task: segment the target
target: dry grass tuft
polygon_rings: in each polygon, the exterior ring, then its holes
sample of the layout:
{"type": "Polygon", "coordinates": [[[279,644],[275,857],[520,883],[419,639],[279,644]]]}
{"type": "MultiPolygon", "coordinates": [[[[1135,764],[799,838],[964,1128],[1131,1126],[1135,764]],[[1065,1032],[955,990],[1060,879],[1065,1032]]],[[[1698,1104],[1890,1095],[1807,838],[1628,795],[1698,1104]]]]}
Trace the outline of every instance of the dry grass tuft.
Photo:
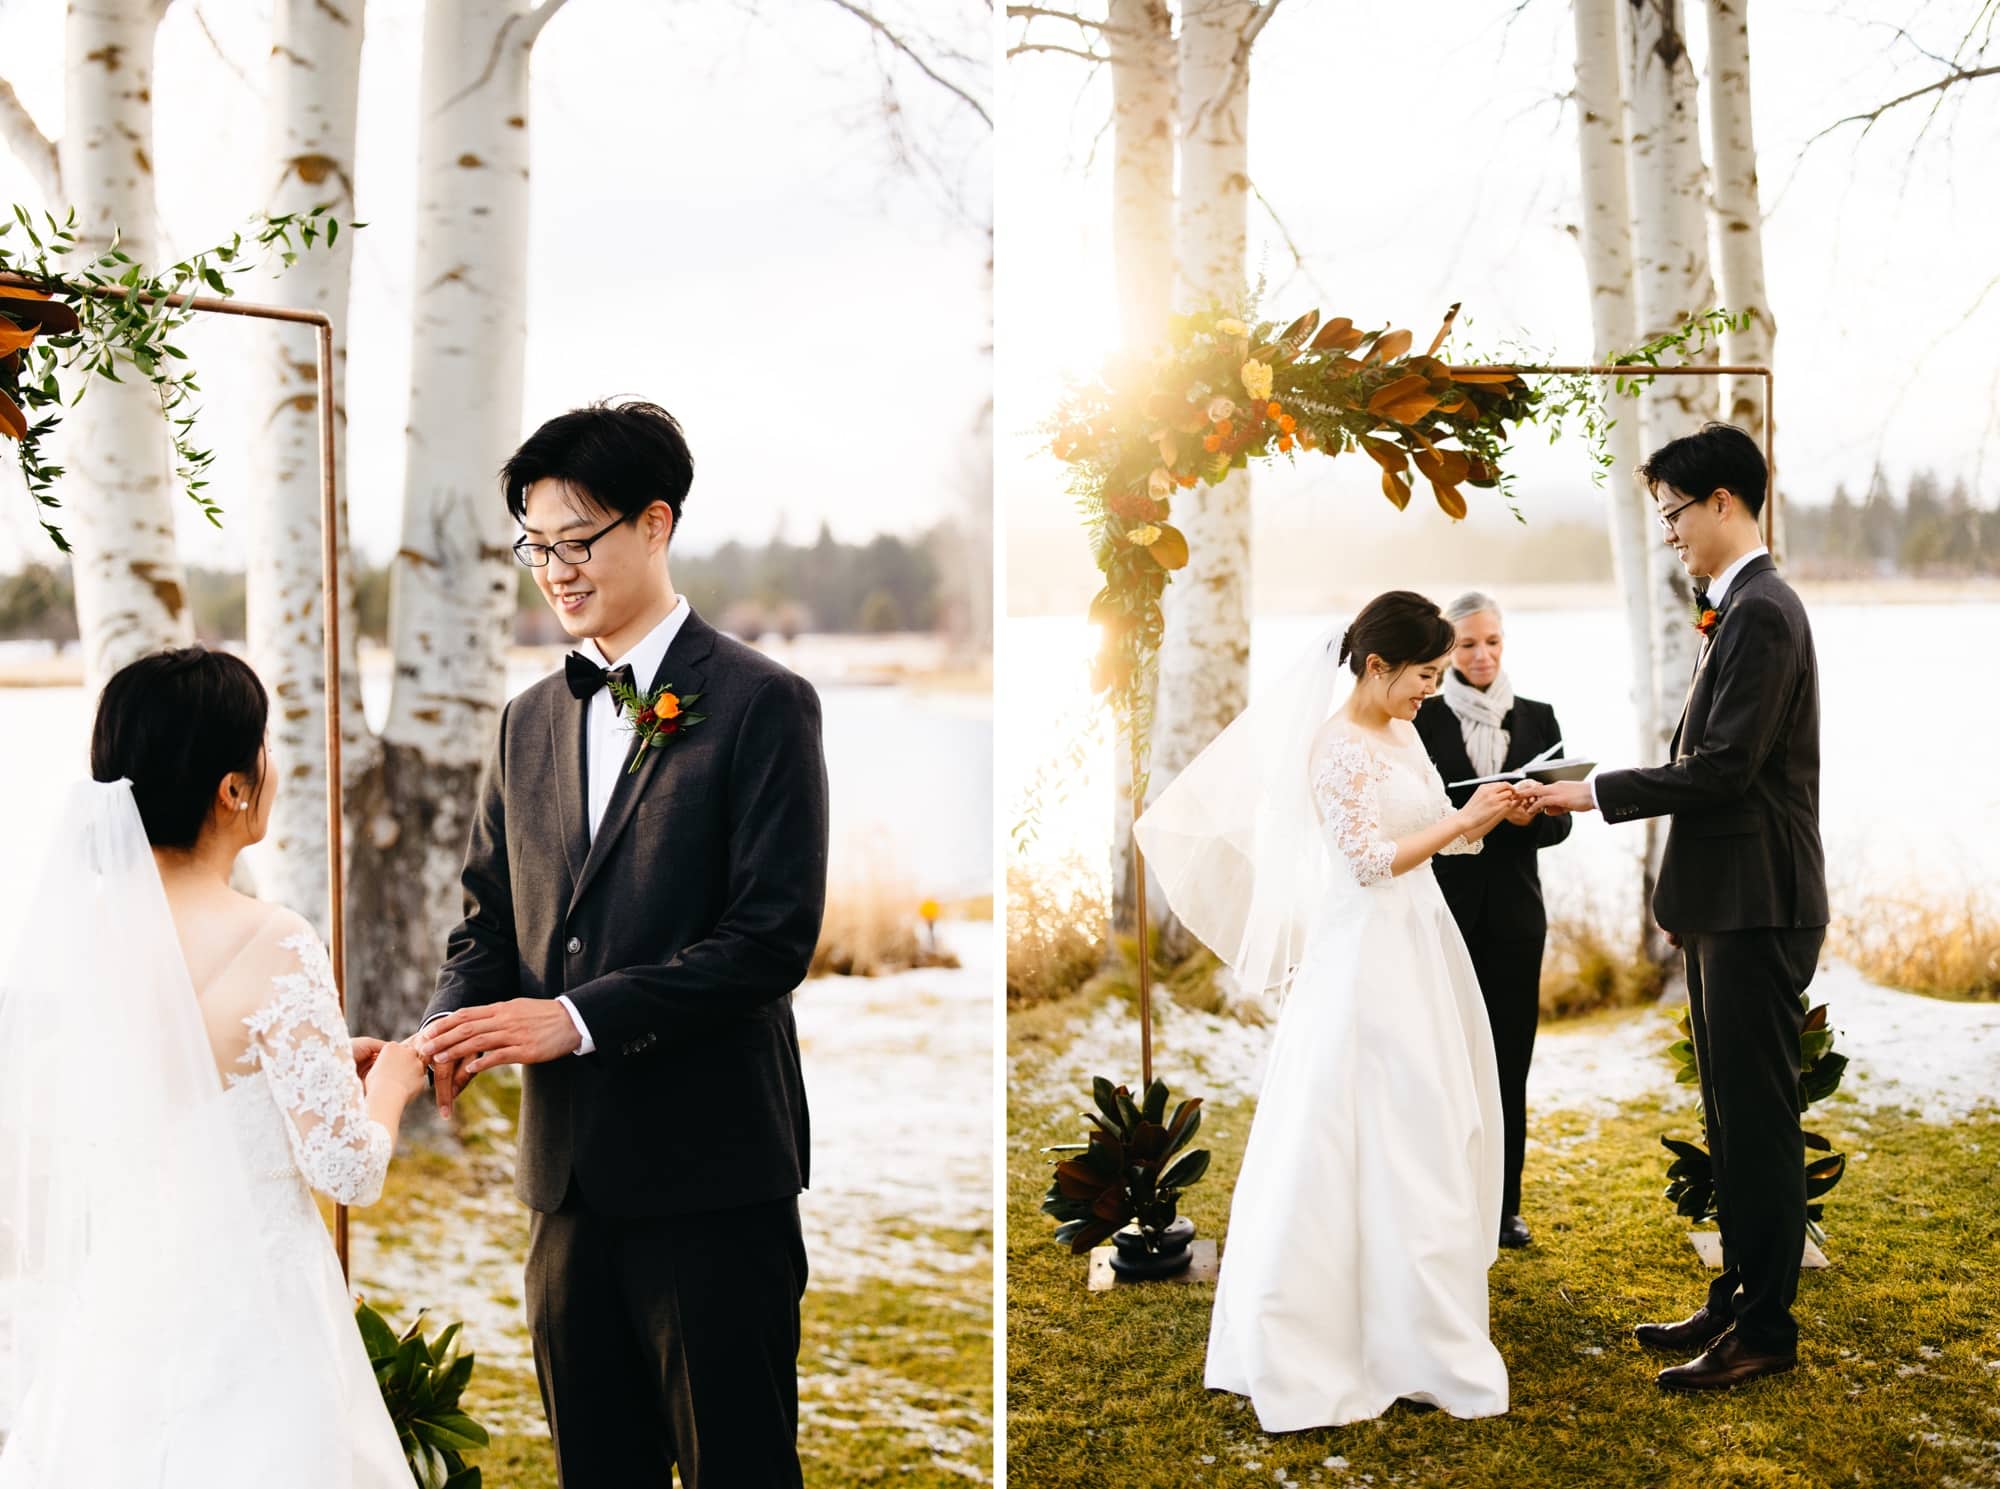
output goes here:
{"type": "Polygon", "coordinates": [[[1103,890],[1078,862],[1039,875],[1010,864],[1007,877],[1007,995],[1010,1009],[1052,1001],[1079,990],[1102,966],[1106,952],[1105,931],[1110,911],[1103,890]]]}
{"type": "Polygon", "coordinates": [[[1603,1010],[1635,1006],[1657,1000],[1664,986],[1664,971],[1644,957],[1635,930],[1629,938],[1610,934],[1603,928],[1620,920],[1594,904],[1551,910],[1540,988],[1540,1008],[1543,1019],[1571,1018],[1603,1010]]]}
{"type": "Polygon", "coordinates": [[[808,975],[871,976],[922,967],[958,967],[959,958],[936,944],[920,913],[927,901],[903,875],[866,856],[861,862],[832,873],[820,937],[808,975]]]}
{"type": "Polygon", "coordinates": [[[1829,929],[1828,951],[1850,963],[1875,982],[1921,994],[1956,1000],[2000,1001],[2000,907],[1989,892],[1974,885],[1955,898],[1915,889],[1866,891],[1850,900],[1854,909],[1841,908],[1829,929]]]}

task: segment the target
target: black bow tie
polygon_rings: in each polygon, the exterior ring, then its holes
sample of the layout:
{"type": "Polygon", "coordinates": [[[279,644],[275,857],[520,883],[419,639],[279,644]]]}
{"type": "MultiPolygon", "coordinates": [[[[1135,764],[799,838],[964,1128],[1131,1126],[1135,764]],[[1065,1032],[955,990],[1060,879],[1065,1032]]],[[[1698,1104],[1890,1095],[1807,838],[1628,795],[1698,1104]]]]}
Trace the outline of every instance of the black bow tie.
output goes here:
{"type": "Polygon", "coordinates": [[[1696,591],[1694,598],[1697,609],[1703,611],[1713,608],[1708,592],[1704,587],[1696,591]]]}
{"type": "Polygon", "coordinates": [[[608,668],[599,666],[578,652],[569,652],[565,660],[565,678],[572,695],[581,700],[588,700],[615,678],[628,688],[634,687],[632,670],[628,663],[608,668]]]}

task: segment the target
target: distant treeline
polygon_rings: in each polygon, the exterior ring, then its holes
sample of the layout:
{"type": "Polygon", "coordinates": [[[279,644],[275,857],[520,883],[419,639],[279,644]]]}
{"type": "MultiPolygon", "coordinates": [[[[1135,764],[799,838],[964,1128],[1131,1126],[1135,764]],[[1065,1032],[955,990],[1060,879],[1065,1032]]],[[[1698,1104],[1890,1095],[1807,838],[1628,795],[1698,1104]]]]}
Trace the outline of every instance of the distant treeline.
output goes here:
{"type": "MultiPolygon", "coordinates": [[[[823,526],[815,542],[795,545],[779,537],[757,547],[733,541],[710,553],[676,553],[672,561],[675,583],[699,610],[737,635],[926,631],[938,626],[943,608],[939,590],[949,532],[942,528],[910,541],[884,534],[862,544],[841,543],[823,526]]],[[[74,640],[78,634],[72,582],[67,562],[60,565],[33,563],[0,578],[0,639],[74,640]]],[[[194,569],[187,575],[196,631],[203,640],[240,639],[245,633],[245,579],[242,572],[194,569]]],[[[389,605],[388,570],[363,566],[356,576],[357,619],[362,636],[386,642],[389,605]]],[[[526,643],[559,641],[562,634],[526,569],[520,569],[517,638],[526,643]]]]}
{"type": "Polygon", "coordinates": [[[1968,483],[1961,477],[1946,491],[1933,473],[1919,470],[1909,481],[1900,501],[1878,470],[1858,500],[1844,486],[1837,487],[1831,502],[1823,505],[1793,504],[1786,508],[1787,562],[1795,573],[1812,579],[1891,574],[1937,578],[2000,574],[2000,511],[1974,504],[1968,483]]]}

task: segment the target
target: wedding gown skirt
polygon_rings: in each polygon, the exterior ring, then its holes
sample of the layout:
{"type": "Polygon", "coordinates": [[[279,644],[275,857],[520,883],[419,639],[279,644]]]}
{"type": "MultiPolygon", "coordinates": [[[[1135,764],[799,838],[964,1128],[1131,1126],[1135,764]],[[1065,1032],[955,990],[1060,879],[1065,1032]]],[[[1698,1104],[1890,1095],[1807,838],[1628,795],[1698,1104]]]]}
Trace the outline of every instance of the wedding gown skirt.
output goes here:
{"type": "Polygon", "coordinates": [[[1371,761],[1360,836],[1350,831],[1351,799],[1329,825],[1362,874],[1312,931],[1277,1026],[1230,1216],[1209,1338],[1205,1384],[1250,1397],[1265,1431],[1286,1431],[1372,1419],[1403,1396],[1466,1418],[1503,1413],[1509,1404],[1506,1369],[1489,1336],[1487,1272],[1496,1257],[1503,1175],[1501,1105],[1489,1023],[1469,956],[1428,863],[1394,878],[1387,876],[1386,839],[1412,825],[1395,798],[1421,790],[1419,816],[1437,812],[1444,793],[1433,772],[1412,786],[1416,763],[1371,761]]]}
{"type": "Polygon", "coordinates": [[[390,1158],[388,1132],[368,1118],[322,947],[297,937],[296,960],[249,1019],[251,1050],[210,1099],[178,1118],[179,1129],[153,1148],[187,1162],[188,1189],[198,1189],[204,1153],[241,1157],[248,1190],[228,1217],[161,1214],[121,1217],[119,1245],[92,1257],[74,1285],[75,1302],[51,1355],[36,1372],[0,1456],[0,1489],[409,1489],[412,1479],[354,1319],[353,1305],[312,1188],[349,1203],[368,1204],[379,1194],[390,1158]]]}

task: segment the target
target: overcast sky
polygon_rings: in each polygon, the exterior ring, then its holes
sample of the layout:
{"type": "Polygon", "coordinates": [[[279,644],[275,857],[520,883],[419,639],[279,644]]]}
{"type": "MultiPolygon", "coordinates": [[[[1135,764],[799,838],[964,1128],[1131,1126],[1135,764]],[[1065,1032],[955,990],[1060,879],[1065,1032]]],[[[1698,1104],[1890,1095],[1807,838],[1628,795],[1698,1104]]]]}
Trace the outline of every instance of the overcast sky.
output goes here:
{"type": "MultiPolygon", "coordinates": [[[[1763,190],[1767,279],[1776,321],[1777,462],[1794,499],[1823,501],[1843,479],[1857,495],[1878,458],[1899,482],[1918,465],[1975,478],[1984,501],[2000,500],[1999,288],[1994,245],[2000,242],[2000,78],[1976,82],[1945,107],[1920,145],[1923,104],[1889,115],[1864,142],[1852,126],[1801,152],[1814,132],[1942,74],[1918,49],[1949,54],[1977,7],[1968,0],[1757,0],[1751,5],[1753,100],[1763,190]]],[[[1588,294],[1574,226],[1579,219],[1571,9],[1563,2],[1361,5],[1285,0],[1255,47],[1250,104],[1252,177],[1305,253],[1307,273],[1296,272],[1267,211],[1251,202],[1252,267],[1269,275],[1268,314],[1284,320],[1314,305],[1365,326],[1392,322],[1427,340],[1448,304],[1462,300],[1472,348],[1494,351],[1512,342],[1552,360],[1590,361],[1588,294]]],[[[1053,528],[1073,522],[1062,470],[1032,434],[1070,374],[1091,370],[1116,331],[1109,218],[1108,75],[1068,56],[1032,55],[1011,61],[1001,82],[999,492],[1016,527],[1053,528]]],[[[1256,479],[1259,520],[1336,525],[1398,520],[1380,496],[1372,465],[1316,459],[1256,479]]],[[[1581,448],[1542,446],[1538,434],[1515,457],[1529,509],[1576,516],[1595,505],[1581,448]]],[[[1699,3],[1688,5],[1696,65],[1705,63],[1699,3]]],[[[1038,21],[1036,39],[1075,44],[1076,32],[1038,21]]],[[[1402,520],[1441,521],[1419,501],[1402,520]]]]}
{"type": "MultiPolygon", "coordinates": [[[[529,325],[524,430],[576,403],[616,393],[639,393],[671,407],[686,424],[698,469],[683,541],[698,551],[731,537],[760,542],[778,528],[809,539],[824,518],[842,538],[919,532],[964,501],[970,435],[992,378],[984,274],[991,207],[991,139],[972,113],[904,66],[895,73],[906,126],[952,177],[949,190],[898,165],[881,121],[881,66],[868,30],[826,0],[658,4],[651,0],[573,0],[550,24],[533,54],[529,325]]],[[[358,234],[348,390],[352,520],[357,548],[378,562],[394,551],[401,504],[422,3],[417,0],[367,0],[358,149],[358,234]]],[[[160,208],[167,249],[175,256],[222,239],[263,203],[262,60],[269,48],[269,0],[177,1],[162,27],[156,85],[160,208]]],[[[226,321],[185,337],[206,391],[202,438],[218,450],[214,489],[227,510],[247,504],[241,325],[226,321]]],[[[62,4],[57,0],[0,0],[0,67],[50,136],[62,127],[62,4]]],[[[983,54],[991,41],[981,0],[887,0],[877,9],[983,54]]],[[[10,458],[0,476],[0,564],[47,552],[10,458]]],[[[241,563],[236,529],[213,536],[198,516],[182,522],[183,549],[193,562],[241,563]]],[[[0,201],[37,201],[30,178],[0,149],[0,201]]],[[[237,292],[249,299],[269,283],[246,277],[237,292]]]]}

